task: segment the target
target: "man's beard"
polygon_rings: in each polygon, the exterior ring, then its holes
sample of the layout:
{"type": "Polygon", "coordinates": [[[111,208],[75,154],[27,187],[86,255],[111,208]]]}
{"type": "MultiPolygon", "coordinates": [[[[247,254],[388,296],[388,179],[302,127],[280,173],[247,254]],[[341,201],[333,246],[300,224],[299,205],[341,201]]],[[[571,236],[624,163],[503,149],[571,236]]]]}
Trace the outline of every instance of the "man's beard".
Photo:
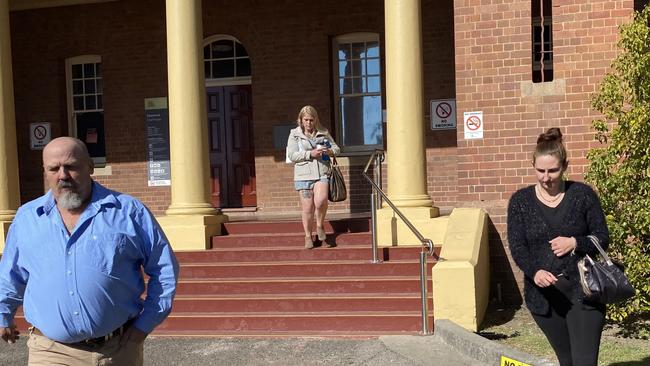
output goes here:
{"type": "MultiPolygon", "coordinates": [[[[84,200],[78,192],[70,191],[65,191],[60,193],[57,202],[60,207],[64,209],[72,210],[80,208],[83,204],[84,200]]],[[[73,184],[69,182],[65,181],[61,181],[57,184],[59,189],[63,188],[67,188],[69,189],[73,188],[73,184]]]]}
{"type": "Polygon", "coordinates": [[[64,209],[72,210],[80,208],[83,204],[83,200],[80,194],[76,192],[68,191],[60,194],[58,198],[57,202],[60,207],[64,209]]]}

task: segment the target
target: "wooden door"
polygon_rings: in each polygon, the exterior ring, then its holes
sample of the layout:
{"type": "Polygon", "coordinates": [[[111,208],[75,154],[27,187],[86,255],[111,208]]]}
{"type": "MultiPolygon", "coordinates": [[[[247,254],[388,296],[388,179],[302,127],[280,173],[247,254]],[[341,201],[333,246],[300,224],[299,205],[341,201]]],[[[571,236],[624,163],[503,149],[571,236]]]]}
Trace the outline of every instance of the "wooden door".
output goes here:
{"type": "Polygon", "coordinates": [[[209,148],[211,176],[211,201],[214,207],[221,208],[252,207],[256,206],[256,189],[253,138],[253,128],[251,90],[250,84],[239,86],[207,87],[207,109],[210,144],[209,148]]]}

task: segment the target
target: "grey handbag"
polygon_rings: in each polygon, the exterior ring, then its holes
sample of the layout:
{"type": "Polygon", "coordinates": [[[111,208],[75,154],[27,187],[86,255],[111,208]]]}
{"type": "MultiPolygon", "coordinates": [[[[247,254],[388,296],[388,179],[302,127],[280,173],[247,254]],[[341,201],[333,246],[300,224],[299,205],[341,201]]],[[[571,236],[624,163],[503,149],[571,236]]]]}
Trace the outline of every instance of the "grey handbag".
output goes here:
{"type": "Polygon", "coordinates": [[[585,300],[606,304],[619,302],[634,296],[635,292],[624,273],[621,263],[613,262],[599,244],[599,238],[589,234],[589,238],[594,246],[598,249],[603,260],[599,262],[592,259],[588,254],[578,261],[578,271],[580,275],[580,281],[583,291],[585,300]]]}

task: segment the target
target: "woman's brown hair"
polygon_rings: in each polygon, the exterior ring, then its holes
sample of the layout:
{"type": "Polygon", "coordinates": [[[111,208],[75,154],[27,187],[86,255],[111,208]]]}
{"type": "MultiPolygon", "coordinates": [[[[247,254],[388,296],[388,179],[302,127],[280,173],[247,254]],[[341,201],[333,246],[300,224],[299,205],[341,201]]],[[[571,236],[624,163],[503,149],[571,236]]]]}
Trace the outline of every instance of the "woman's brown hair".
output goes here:
{"type": "Polygon", "coordinates": [[[559,128],[554,127],[547,130],[547,131],[539,135],[536,147],[533,154],[533,165],[535,162],[537,157],[547,155],[556,157],[561,164],[563,169],[566,169],[568,165],[567,154],[565,147],[563,143],[562,134],[559,128]]]}

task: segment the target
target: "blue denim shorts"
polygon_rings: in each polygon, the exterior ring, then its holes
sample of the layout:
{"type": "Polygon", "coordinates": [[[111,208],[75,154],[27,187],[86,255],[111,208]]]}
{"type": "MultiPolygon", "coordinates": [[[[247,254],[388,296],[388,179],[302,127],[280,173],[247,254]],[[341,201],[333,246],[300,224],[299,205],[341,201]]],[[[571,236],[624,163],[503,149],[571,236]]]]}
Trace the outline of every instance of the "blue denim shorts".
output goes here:
{"type": "Polygon", "coordinates": [[[326,184],[328,184],[329,180],[329,178],[325,176],[317,180],[300,180],[294,181],[295,185],[295,190],[298,191],[305,190],[309,190],[313,189],[313,186],[318,182],[322,182],[326,184]]]}

